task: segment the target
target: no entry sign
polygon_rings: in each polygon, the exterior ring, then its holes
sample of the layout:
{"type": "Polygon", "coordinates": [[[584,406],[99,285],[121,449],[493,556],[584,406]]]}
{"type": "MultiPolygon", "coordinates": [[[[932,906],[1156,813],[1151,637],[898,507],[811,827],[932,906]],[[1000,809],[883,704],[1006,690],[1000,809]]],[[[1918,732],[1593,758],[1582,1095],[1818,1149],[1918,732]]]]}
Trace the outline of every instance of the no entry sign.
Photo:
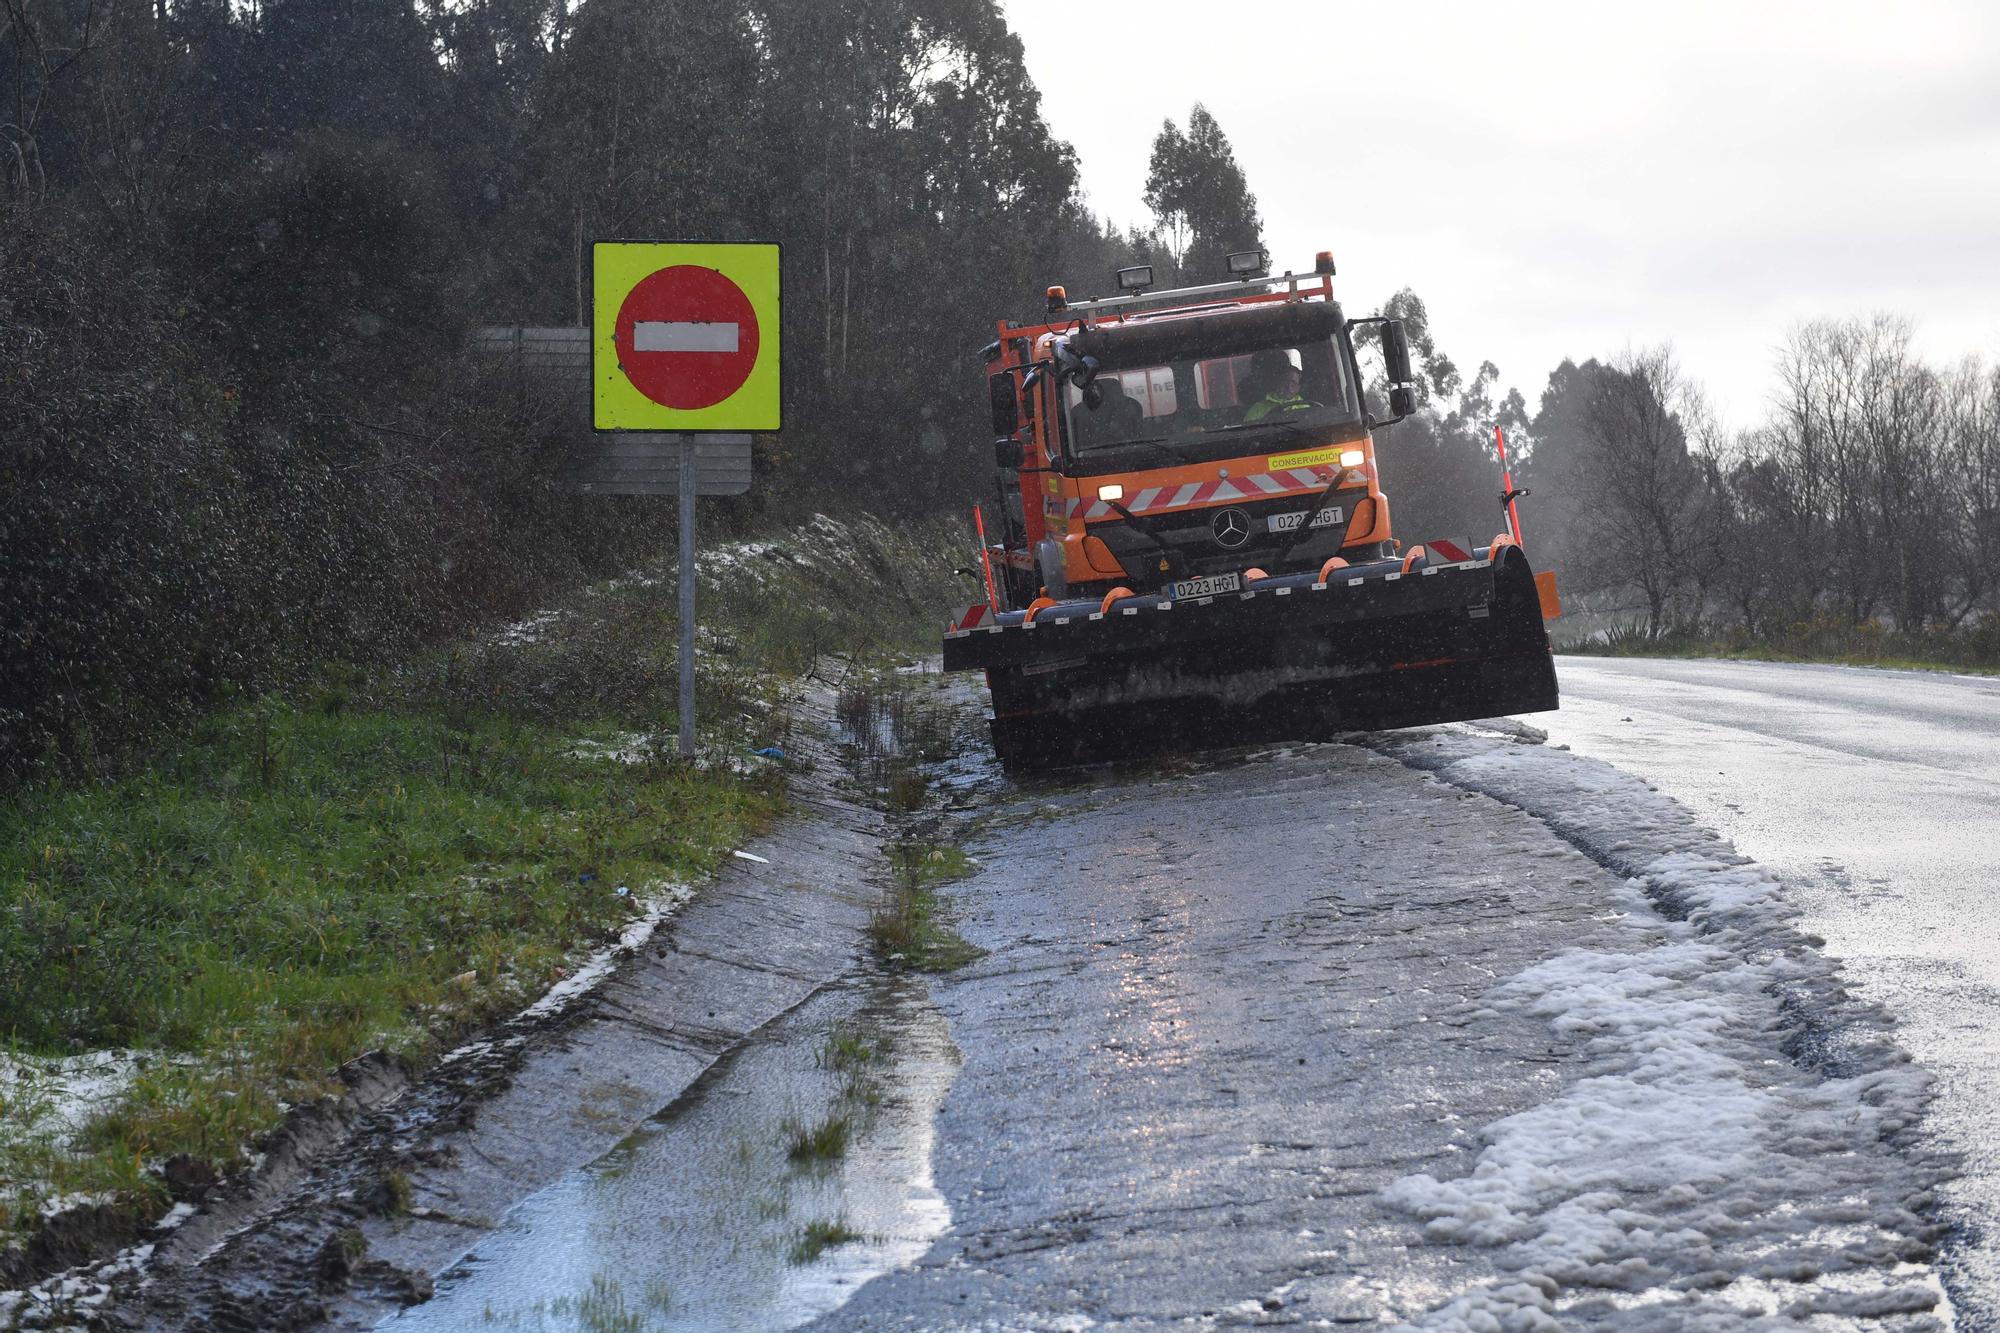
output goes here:
{"type": "Polygon", "coordinates": [[[780,428],[779,246],[767,243],[598,242],[593,252],[593,407],[596,429],[624,431],[772,431],[780,428]]]}

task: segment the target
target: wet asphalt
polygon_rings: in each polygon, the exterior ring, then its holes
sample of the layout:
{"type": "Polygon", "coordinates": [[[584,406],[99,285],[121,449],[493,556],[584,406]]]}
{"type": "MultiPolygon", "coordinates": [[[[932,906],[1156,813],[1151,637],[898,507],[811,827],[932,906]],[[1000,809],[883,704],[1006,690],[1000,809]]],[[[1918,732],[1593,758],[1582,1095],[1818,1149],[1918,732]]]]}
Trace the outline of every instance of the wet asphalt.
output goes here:
{"type": "MultiPolygon", "coordinates": [[[[1423,1323],[1447,1329],[1929,1329],[1927,1168],[1866,1114],[1829,1122],[1816,1110],[1831,1074],[1799,1038],[1820,1019],[1775,993],[1756,998],[1716,1056],[1751,1079],[1745,1094],[1777,1111],[1765,1161],[1784,1184],[1754,1178],[1588,1194],[1554,1183],[1547,1194],[1616,1221],[1616,1244],[1566,1259],[1523,1288],[1524,1250],[1442,1238],[1384,1192],[1415,1177],[1459,1182],[1487,1161],[1497,1128],[1619,1073],[1599,1051],[1527,1009],[1488,1002],[1509,977],[1578,951],[1637,959],[1693,940],[1697,928],[1658,912],[1614,854],[1620,829],[1579,834],[1526,799],[1452,783],[1452,759],[1507,751],[1509,733],[1454,728],[1369,743],[1313,745],[1088,771],[1019,786],[1001,779],[976,743],[933,771],[924,835],[965,844],[977,873],[942,890],[942,911],[985,956],[946,976],[901,973],[865,947],[883,820],[838,797],[758,847],[768,861],[735,868],[597,996],[581,1024],[527,1052],[487,1104],[417,1133],[393,1121],[382,1132],[407,1166],[415,1212],[362,1221],[379,1280],[336,1303],[335,1324],[350,1328],[1114,1330],[1423,1323]],[[792,1151],[802,1131],[838,1116],[850,1122],[846,1152],[813,1162],[792,1151]],[[435,1273],[435,1292],[400,1311],[388,1275],[435,1273]],[[1881,1305],[1861,1321],[1812,1314],[1820,1297],[1881,1305]],[[824,1250],[800,1244],[813,1224],[842,1226],[824,1250]]],[[[936,704],[965,718],[978,701],[946,686],[936,704]]],[[[292,1209],[301,1218],[348,1197],[323,1194],[292,1209]]]]}
{"type": "MultiPolygon", "coordinates": [[[[1323,745],[1086,776],[1065,787],[1004,793],[972,843],[984,869],[951,894],[963,932],[990,954],[933,990],[965,1059],[938,1122],[935,1174],[953,1225],[917,1264],[877,1278],[812,1329],[1057,1330],[1400,1324],[1511,1277],[1506,1250],[1435,1242],[1418,1221],[1384,1203],[1384,1187],[1420,1172],[1451,1180],[1472,1172],[1490,1125],[1555,1098],[1601,1070],[1541,1020],[1483,1006],[1495,983],[1564,951],[1652,949],[1671,932],[1617,872],[1521,810],[1436,780],[1417,765],[1355,745],[1323,745]]],[[[1796,1242],[1725,1221],[1696,1243],[1635,1225],[1623,1276],[1578,1268],[1579,1287],[1558,1302],[1559,1325],[1517,1322],[1442,1327],[1750,1328],[1833,1268],[1904,1272],[1872,1241],[1840,1259],[1836,1228],[1801,1226],[1796,1242]],[[1698,1288],[1730,1277],[1778,1279],[1768,1302],[1702,1304],[1698,1288]]],[[[1822,1159],[1859,1168],[1817,1171],[1810,1146],[1785,1213],[1832,1216],[1864,1197],[1888,1206],[1911,1186],[1908,1164],[1847,1145],[1822,1159]]],[[[1821,1076],[1786,1057],[1777,1003],[1743,1056],[1777,1094],[1808,1097],[1821,1076]]],[[[1749,1217],[1771,1206],[1751,1184],[1717,1211],[1749,1217]]],[[[1891,1312],[1866,1327],[1932,1327],[1891,1312]]],[[[1801,1327],[1861,1327],[1852,1320],[1802,1319],[1801,1327]]],[[[1632,1207],[1661,1206],[1642,1190],[1632,1207]]]]}
{"type": "Polygon", "coordinates": [[[1944,1249],[1944,1269],[1958,1299],[1961,1329],[2000,1329],[2000,678],[1797,664],[1564,657],[1559,661],[1564,709],[1529,719],[1558,743],[1644,777],[1783,879],[1809,930],[1825,938],[1852,987],[1896,1016],[1900,1041],[1940,1082],[1927,1129],[1938,1145],[1962,1158],[1962,1173],[1944,1196],[1960,1227],[1944,1249]]]}
{"type": "Polygon", "coordinates": [[[444,1275],[436,1296],[384,1325],[401,1333],[472,1329],[643,1328],[663,1332],[791,1327],[839,1304],[863,1281],[920,1257],[950,1218],[931,1180],[933,1119],[958,1063],[946,1025],[917,976],[877,973],[833,983],[737,1048],[670,1104],[593,1162],[524,1201],[444,1275]],[[792,1149],[802,1132],[838,1124],[844,1143],[838,1156],[800,1161],[792,1149]],[[810,1229],[838,1224],[853,1236],[808,1260],[810,1229]]]}
{"type": "Polygon", "coordinates": [[[953,894],[965,935],[992,952],[937,991],[966,1061],[939,1122],[937,1177],[953,1209],[954,1229],[918,1266],[879,1279],[814,1328],[1083,1328],[1267,1322],[1274,1314],[1360,1321],[1417,1309],[1496,1272],[1477,1252],[1422,1248],[1414,1222],[1389,1216],[1373,1199],[1393,1178],[1419,1170],[1462,1175],[1483,1124],[1545,1097],[1564,1058],[1540,1022],[1502,1022],[1473,1036],[1454,1021],[1460,1004],[1562,943],[1611,937],[1596,866],[1532,828],[1494,828],[1491,807],[1363,750],[1335,746],[1180,772],[1098,775],[1070,790],[1026,794],[997,811],[974,846],[986,870],[953,894]],[[1464,864],[1468,845],[1486,850],[1476,869],[1464,864]]]}

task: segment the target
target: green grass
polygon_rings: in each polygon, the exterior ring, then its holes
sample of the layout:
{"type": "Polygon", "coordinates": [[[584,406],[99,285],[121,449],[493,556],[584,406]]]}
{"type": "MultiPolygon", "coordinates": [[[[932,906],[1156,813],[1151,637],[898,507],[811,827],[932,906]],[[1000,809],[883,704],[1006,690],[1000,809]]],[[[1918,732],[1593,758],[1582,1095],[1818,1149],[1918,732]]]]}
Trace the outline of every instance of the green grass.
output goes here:
{"type": "Polygon", "coordinates": [[[870,936],[888,964],[910,970],[938,972],[952,971],[983,957],[986,952],[963,938],[947,921],[935,886],[974,874],[976,867],[959,848],[903,839],[888,847],[892,881],[887,899],[870,920],[870,936]]]}
{"type": "Polygon", "coordinates": [[[88,788],[30,790],[0,809],[0,1037],[17,1051],[46,1054],[125,1046],[192,1057],[152,1064],[117,1106],[85,1128],[73,1161],[18,1139],[0,1148],[0,1181],[51,1179],[61,1189],[150,1187],[127,1164],[184,1152],[225,1164],[251,1135],[277,1122],[281,1103],[331,1089],[329,1071],[366,1050],[385,1046],[414,1056],[546,988],[577,947],[615,935],[635,908],[615,887],[700,877],[778,810],[776,787],[667,763],[617,763],[570,753],[592,730],[493,715],[455,718],[403,710],[296,708],[268,699],[215,716],[129,778],[88,788]]]}
{"type": "Polygon", "coordinates": [[[837,1023],[830,1026],[815,1059],[816,1065],[823,1069],[841,1072],[850,1072],[867,1066],[882,1057],[882,1044],[880,1038],[872,1039],[848,1027],[837,1023]]]}
{"type": "Polygon", "coordinates": [[[900,879],[922,889],[969,877],[976,872],[976,866],[963,850],[955,846],[906,840],[890,844],[889,855],[900,879]]]}
{"type": "Polygon", "coordinates": [[[788,1254],[793,1263],[802,1265],[815,1261],[829,1248],[863,1239],[863,1234],[852,1229],[842,1217],[830,1220],[816,1220],[806,1224],[788,1254]]]}
{"type": "Polygon", "coordinates": [[[589,1333],[642,1333],[673,1309],[671,1291],[663,1284],[650,1282],[636,1300],[628,1297],[621,1283],[607,1274],[594,1275],[586,1289],[576,1295],[553,1298],[518,1312],[499,1313],[489,1306],[483,1310],[483,1322],[499,1326],[537,1330],[554,1328],[589,1333]]]}
{"type": "Polygon", "coordinates": [[[937,763],[950,755],[961,739],[954,712],[931,687],[938,680],[878,670],[853,673],[840,692],[836,712],[846,731],[859,776],[872,798],[889,811],[902,834],[886,846],[890,884],[884,901],[871,918],[869,932],[886,964],[902,969],[937,972],[953,970],[983,956],[984,951],[966,941],[951,927],[935,890],[939,885],[974,874],[976,867],[959,847],[918,836],[913,830],[935,824],[920,817],[932,801],[931,783],[937,763]]]}
{"type": "Polygon", "coordinates": [[[785,1126],[788,1159],[796,1166],[822,1167],[844,1156],[852,1138],[855,1127],[853,1115],[845,1109],[838,1109],[810,1125],[788,1120],[785,1126]]]}

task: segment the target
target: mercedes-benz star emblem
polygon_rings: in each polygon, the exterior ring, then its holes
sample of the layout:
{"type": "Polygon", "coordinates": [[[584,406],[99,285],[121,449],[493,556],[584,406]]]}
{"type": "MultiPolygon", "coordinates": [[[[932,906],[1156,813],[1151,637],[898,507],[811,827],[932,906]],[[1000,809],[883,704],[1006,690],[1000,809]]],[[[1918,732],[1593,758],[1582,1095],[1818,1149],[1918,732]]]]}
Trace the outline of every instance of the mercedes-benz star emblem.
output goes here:
{"type": "Polygon", "coordinates": [[[1217,544],[1226,549],[1234,549],[1243,545],[1248,539],[1251,529],[1249,520],[1242,508],[1228,507],[1216,513],[1210,522],[1217,544]]]}

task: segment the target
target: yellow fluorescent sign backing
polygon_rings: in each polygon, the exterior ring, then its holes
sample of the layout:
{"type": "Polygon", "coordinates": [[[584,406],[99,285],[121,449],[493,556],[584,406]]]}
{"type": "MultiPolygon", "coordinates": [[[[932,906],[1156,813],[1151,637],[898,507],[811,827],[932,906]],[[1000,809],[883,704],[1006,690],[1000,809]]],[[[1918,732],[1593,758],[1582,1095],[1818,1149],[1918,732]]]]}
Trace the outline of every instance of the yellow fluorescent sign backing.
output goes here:
{"type": "Polygon", "coordinates": [[[593,245],[592,381],[594,426],[599,430],[739,432],[779,430],[781,423],[780,247],[773,242],[703,243],[608,241],[593,245]]]}
{"type": "Polygon", "coordinates": [[[1266,461],[1268,470],[1276,471],[1336,463],[1343,446],[1331,446],[1317,449],[1288,454],[1269,456],[1266,461]]]}

